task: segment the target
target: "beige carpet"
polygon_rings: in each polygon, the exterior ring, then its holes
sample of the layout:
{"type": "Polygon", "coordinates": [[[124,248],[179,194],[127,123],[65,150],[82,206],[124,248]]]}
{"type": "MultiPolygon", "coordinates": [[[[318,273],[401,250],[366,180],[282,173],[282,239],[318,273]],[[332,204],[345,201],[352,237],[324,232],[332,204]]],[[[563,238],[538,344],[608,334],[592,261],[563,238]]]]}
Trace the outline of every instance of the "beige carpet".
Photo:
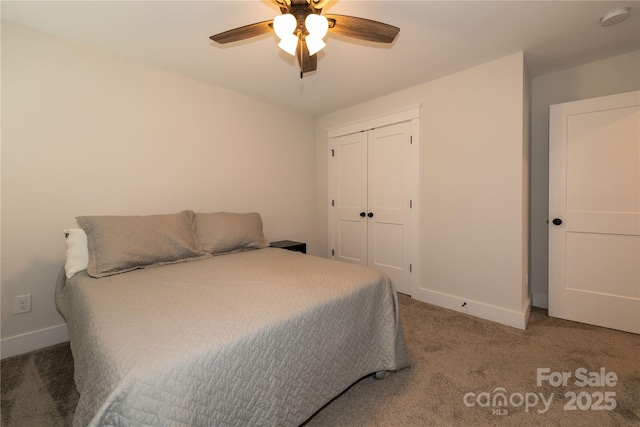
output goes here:
{"type": "MultiPolygon", "coordinates": [[[[380,381],[367,376],[331,402],[306,423],[306,427],[327,426],[472,426],[495,425],[520,426],[615,426],[640,425],[640,336],[551,318],[543,310],[534,309],[525,332],[419,302],[400,295],[400,308],[408,349],[413,361],[412,367],[393,374],[380,381]],[[541,386],[537,385],[537,368],[548,368],[548,377],[555,381],[564,372],[571,373],[565,385],[543,381],[541,386]],[[609,385],[600,386],[600,368],[604,368],[609,385]],[[499,402],[500,392],[507,398],[506,405],[500,407],[499,402]],[[580,386],[584,375],[593,385],[580,386]]],[[[78,397],[72,378],[72,359],[68,344],[62,345],[2,361],[2,403],[1,408],[2,426],[69,426],[78,397]]]]}

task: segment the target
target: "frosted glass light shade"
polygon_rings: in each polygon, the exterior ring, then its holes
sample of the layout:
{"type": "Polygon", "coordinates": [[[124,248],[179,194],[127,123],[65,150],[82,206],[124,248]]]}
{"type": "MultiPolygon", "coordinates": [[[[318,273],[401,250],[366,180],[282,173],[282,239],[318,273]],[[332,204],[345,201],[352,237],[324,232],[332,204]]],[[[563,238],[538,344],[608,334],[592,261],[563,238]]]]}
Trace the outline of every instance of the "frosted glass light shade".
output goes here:
{"type": "Polygon", "coordinates": [[[310,55],[314,55],[319,51],[326,46],[326,45],[322,39],[326,34],[328,30],[328,22],[325,17],[317,14],[309,14],[305,20],[305,26],[309,34],[305,39],[310,55]]]}
{"type": "Polygon", "coordinates": [[[291,55],[295,55],[298,41],[298,37],[292,33],[297,29],[297,22],[295,17],[291,14],[277,15],[273,21],[273,26],[276,34],[281,40],[278,46],[283,50],[291,55]]]}
{"type": "Polygon", "coordinates": [[[306,43],[309,53],[309,55],[313,55],[320,51],[320,50],[326,46],[326,44],[322,39],[322,38],[311,35],[310,35],[305,38],[306,43]]]}
{"type": "Polygon", "coordinates": [[[291,55],[295,55],[297,47],[298,41],[298,37],[292,34],[289,35],[281,39],[280,43],[278,45],[280,48],[291,55]]]}
{"type": "Polygon", "coordinates": [[[316,14],[311,13],[307,16],[305,20],[305,26],[310,35],[314,37],[321,39],[327,34],[328,28],[328,23],[327,19],[323,16],[316,14]]]}
{"type": "Polygon", "coordinates": [[[285,14],[276,16],[273,21],[273,26],[277,36],[281,39],[287,38],[288,36],[292,35],[295,30],[297,26],[297,22],[295,17],[291,14],[285,14]]]}

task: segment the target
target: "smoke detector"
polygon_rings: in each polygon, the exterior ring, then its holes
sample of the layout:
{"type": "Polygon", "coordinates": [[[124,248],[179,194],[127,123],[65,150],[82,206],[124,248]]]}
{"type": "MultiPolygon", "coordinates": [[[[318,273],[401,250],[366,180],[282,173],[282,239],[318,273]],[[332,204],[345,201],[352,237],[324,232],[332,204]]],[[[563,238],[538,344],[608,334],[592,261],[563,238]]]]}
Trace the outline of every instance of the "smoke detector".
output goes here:
{"type": "Polygon", "coordinates": [[[610,11],[603,16],[600,21],[602,26],[611,26],[619,23],[623,21],[628,18],[630,11],[630,7],[625,7],[621,8],[617,8],[610,11]]]}

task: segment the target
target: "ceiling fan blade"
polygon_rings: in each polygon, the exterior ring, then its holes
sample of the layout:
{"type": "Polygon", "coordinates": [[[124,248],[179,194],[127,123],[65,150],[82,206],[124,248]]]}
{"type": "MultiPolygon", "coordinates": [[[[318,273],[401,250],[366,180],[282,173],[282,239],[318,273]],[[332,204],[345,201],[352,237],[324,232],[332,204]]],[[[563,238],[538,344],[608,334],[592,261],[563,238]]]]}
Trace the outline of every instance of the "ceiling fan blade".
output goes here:
{"type": "Polygon", "coordinates": [[[300,40],[298,48],[296,54],[300,67],[301,72],[304,73],[317,70],[317,55],[310,56],[305,40],[300,40]]]}
{"type": "Polygon", "coordinates": [[[256,23],[236,28],[211,36],[210,39],[218,43],[223,44],[238,41],[257,36],[270,32],[272,29],[271,25],[273,21],[269,20],[256,23]]]}
{"type": "Polygon", "coordinates": [[[399,32],[400,28],[387,24],[363,18],[342,15],[327,14],[323,15],[330,21],[330,31],[342,35],[369,41],[385,43],[392,43],[399,32]],[[334,22],[332,27],[332,21],[334,22]]]}

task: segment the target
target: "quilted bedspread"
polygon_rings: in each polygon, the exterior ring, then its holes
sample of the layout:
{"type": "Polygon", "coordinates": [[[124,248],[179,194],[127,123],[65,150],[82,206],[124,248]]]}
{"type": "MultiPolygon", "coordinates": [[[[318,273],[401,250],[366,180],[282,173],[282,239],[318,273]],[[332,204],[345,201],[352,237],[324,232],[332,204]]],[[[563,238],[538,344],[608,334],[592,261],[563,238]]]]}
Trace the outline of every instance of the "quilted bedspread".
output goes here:
{"type": "Polygon", "coordinates": [[[56,288],[56,305],[67,321],[75,366],[75,380],[80,396],[74,420],[76,426],[112,426],[149,425],[153,426],[298,425],[361,377],[378,371],[395,370],[408,366],[394,287],[387,277],[373,269],[275,248],[268,248],[218,256],[207,259],[138,270],[98,279],[90,278],[85,271],[67,279],[61,273],[56,288]]]}

